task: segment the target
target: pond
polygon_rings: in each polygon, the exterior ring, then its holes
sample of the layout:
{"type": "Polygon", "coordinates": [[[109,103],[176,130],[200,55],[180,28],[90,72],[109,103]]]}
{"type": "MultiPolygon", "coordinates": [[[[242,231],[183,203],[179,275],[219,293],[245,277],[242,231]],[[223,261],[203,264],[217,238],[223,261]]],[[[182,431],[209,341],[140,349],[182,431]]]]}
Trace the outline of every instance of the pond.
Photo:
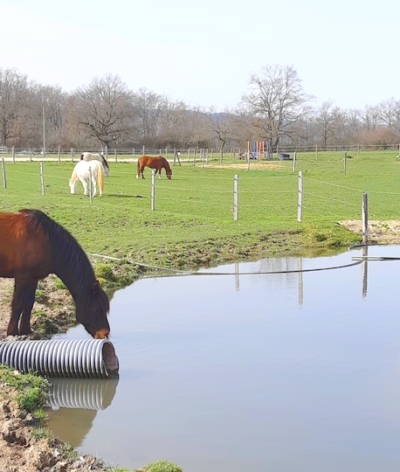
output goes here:
{"type": "MultiPolygon", "coordinates": [[[[208,275],[142,279],[114,294],[111,303],[110,322],[112,330],[111,340],[119,358],[119,380],[60,381],[65,401],[49,410],[48,427],[61,439],[69,442],[82,454],[92,454],[112,464],[135,469],[161,458],[180,465],[184,472],[303,471],[400,471],[400,332],[399,297],[400,246],[373,246],[366,249],[359,248],[329,257],[305,258],[270,258],[252,263],[240,263],[200,271],[208,275]],[[367,256],[363,263],[357,259],[367,256]]],[[[60,337],[77,338],[89,337],[79,325],[60,337]]]]}

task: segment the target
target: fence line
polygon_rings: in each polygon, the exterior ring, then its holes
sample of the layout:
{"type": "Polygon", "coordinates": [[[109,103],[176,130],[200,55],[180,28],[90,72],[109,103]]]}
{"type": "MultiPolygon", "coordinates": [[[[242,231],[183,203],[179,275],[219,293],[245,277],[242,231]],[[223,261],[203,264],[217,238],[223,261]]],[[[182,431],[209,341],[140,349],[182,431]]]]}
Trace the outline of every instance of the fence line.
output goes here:
{"type": "MultiPolygon", "coordinates": [[[[328,201],[334,203],[339,203],[353,207],[358,207],[358,204],[340,198],[336,198],[330,194],[326,195],[308,192],[303,191],[304,180],[302,171],[300,171],[298,179],[297,198],[297,221],[302,221],[303,217],[303,209],[308,209],[314,212],[320,212],[318,206],[314,207],[310,206],[308,202],[308,197],[312,197],[315,199],[328,201]]],[[[224,197],[223,206],[232,212],[234,221],[239,220],[239,196],[238,173],[233,176],[233,191],[224,186],[219,190],[207,189],[207,197],[224,197]],[[228,195],[232,195],[233,206],[228,201],[228,195]]],[[[194,194],[192,197],[194,205],[206,202],[208,206],[217,208],[221,206],[221,200],[216,199],[211,202],[205,199],[205,195],[201,195],[194,194]]],[[[324,186],[348,190],[352,192],[360,192],[357,189],[333,183],[307,177],[305,181],[310,181],[322,184],[324,186]]],[[[155,174],[152,170],[151,187],[151,210],[154,211],[156,207],[156,191],[155,174]]],[[[39,167],[39,175],[42,195],[45,195],[45,190],[44,179],[45,169],[44,162],[40,160],[39,167]]],[[[276,211],[283,206],[276,203],[269,204],[261,202],[259,198],[257,198],[256,208],[272,208],[276,211]]],[[[165,186],[161,187],[164,193],[161,198],[163,202],[176,202],[176,199],[169,197],[170,193],[165,193],[172,188],[165,186]]],[[[6,167],[4,157],[1,160],[2,165],[3,187],[7,189],[7,182],[6,167]]],[[[255,189],[247,190],[245,188],[240,190],[242,195],[262,195],[262,192],[256,193],[255,189]]],[[[264,193],[268,195],[281,193],[290,194],[290,190],[279,191],[273,190],[264,193]]],[[[29,172],[16,171],[13,163],[12,165],[13,171],[23,175],[37,175],[37,173],[29,172]]],[[[192,187],[184,189],[175,185],[174,190],[181,189],[184,193],[194,189],[192,187]]],[[[399,192],[375,192],[387,195],[399,195],[399,192]]],[[[220,178],[220,181],[232,182],[232,177],[228,178],[220,178]]],[[[247,208],[256,206],[244,203],[241,208],[247,208]]],[[[62,180],[62,177],[52,175],[52,179],[62,180]]],[[[90,202],[92,202],[92,188],[90,188],[90,202]]],[[[293,202],[295,198],[295,191],[293,188],[293,202]]],[[[10,178],[10,182],[16,181],[17,179],[10,178]]],[[[91,187],[91,178],[88,185],[91,187]]]]}

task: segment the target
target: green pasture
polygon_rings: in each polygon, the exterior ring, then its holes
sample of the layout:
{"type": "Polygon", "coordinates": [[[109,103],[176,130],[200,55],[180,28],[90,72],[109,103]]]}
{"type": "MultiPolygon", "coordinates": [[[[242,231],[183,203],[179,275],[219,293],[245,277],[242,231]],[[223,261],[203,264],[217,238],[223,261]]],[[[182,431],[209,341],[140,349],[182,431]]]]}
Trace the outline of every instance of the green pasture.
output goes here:
{"type": "Polygon", "coordinates": [[[155,178],[155,210],[151,210],[151,171],[145,170],[145,180],[136,180],[136,162],[132,157],[127,163],[109,156],[110,177],[105,179],[104,195],[94,197],[92,201],[83,195],[80,181],[76,187],[76,195],[70,195],[68,183],[74,164],[65,154],[60,161],[43,160],[44,196],[42,192],[38,161],[26,162],[8,160],[3,163],[7,187],[0,179],[0,211],[13,211],[23,208],[37,208],[47,213],[71,232],[87,252],[147,263],[178,267],[213,264],[225,261],[255,257],[270,253],[293,253],[313,248],[345,245],[359,239],[336,224],[339,220],[361,219],[361,203],[363,191],[368,194],[369,219],[400,219],[400,160],[396,151],[348,153],[345,161],[343,152],[331,153],[296,153],[296,161],[249,161],[234,159],[232,155],[225,155],[223,160],[214,153],[214,159],[190,161],[181,158],[181,165],[171,165],[173,173],[172,180],[167,180],[164,171],[161,179],[155,178]],[[303,175],[303,201],[302,222],[297,221],[299,171],[303,175]],[[233,218],[234,175],[238,175],[238,221],[233,218]]]}

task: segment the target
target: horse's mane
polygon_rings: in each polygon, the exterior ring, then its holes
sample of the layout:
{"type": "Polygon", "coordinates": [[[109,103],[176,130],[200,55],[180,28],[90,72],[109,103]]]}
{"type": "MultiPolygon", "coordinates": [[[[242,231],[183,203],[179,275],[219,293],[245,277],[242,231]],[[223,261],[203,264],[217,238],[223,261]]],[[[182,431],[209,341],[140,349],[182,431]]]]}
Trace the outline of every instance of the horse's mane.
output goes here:
{"type": "Polygon", "coordinates": [[[90,289],[96,282],[94,271],[86,254],[73,236],[68,231],[45,214],[39,210],[24,209],[19,211],[27,216],[33,228],[39,228],[42,232],[48,236],[52,252],[51,256],[53,267],[53,272],[60,277],[70,291],[74,299],[80,295],[83,291],[90,291],[90,289]]]}
{"type": "Polygon", "coordinates": [[[170,166],[168,161],[165,157],[161,156],[159,156],[164,163],[167,169],[170,170],[170,166]]]}
{"type": "Polygon", "coordinates": [[[100,155],[102,158],[104,163],[107,168],[108,169],[109,169],[109,165],[103,154],[100,154],[100,155]]]}

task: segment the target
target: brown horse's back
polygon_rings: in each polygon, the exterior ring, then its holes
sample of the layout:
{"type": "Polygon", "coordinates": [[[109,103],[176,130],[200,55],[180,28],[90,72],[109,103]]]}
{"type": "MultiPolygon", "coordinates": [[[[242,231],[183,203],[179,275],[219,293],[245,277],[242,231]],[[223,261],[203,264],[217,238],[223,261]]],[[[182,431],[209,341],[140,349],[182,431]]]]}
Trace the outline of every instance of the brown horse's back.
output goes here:
{"type": "Polygon", "coordinates": [[[142,169],[146,166],[153,169],[157,169],[161,166],[162,168],[163,160],[162,156],[149,156],[145,155],[138,158],[138,164],[142,169]]]}
{"type": "Polygon", "coordinates": [[[168,161],[162,156],[150,156],[144,155],[139,157],[137,163],[137,179],[141,174],[144,179],[143,173],[144,167],[148,167],[152,169],[156,169],[156,174],[157,172],[161,175],[161,169],[165,169],[168,179],[171,179],[172,172],[169,165],[168,161]]]}
{"type": "Polygon", "coordinates": [[[27,277],[43,278],[48,275],[50,267],[50,254],[48,246],[48,239],[40,228],[36,228],[32,232],[32,228],[28,231],[29,226],[33,224],[29,217],[22,213],[0,213],[0,277],[12,278],[26,274],[27,277]]]}

